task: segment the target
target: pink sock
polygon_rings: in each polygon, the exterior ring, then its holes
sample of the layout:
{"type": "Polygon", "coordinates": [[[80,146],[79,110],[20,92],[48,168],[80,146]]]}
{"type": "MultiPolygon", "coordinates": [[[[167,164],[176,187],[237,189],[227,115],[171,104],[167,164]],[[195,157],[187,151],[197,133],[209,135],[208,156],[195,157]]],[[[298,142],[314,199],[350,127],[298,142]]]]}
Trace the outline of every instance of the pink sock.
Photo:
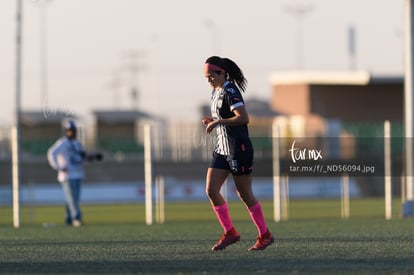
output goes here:
{"type": "Polygon", "coordinates": [[[267,227],[262,210],[261,206],[259,202],[253,206],[247,208],[250,214],[252,220],[256,226],[259,234],[259,236],[261,236],[268,231],[267,227]]]}
{"type": "Polygon", "coordinates": [[[233,225],[229,214],[227,202],[222,205],[218,206],[214,206],[213,208],[220,223],[225,233],[226,232],[227,232],[233,228],[233,225]]]}

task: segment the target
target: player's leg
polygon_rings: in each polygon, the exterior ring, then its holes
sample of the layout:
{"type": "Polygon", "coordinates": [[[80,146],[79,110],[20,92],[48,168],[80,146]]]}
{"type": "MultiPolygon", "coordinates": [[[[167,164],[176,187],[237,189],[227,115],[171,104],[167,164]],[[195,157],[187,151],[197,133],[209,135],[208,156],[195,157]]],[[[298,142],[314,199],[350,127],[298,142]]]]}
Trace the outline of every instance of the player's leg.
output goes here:
{"type": "MultiPolygon", "coordinates": [[[[70,215],[70,218],[72,222],[76,219],[76,209],[75,209],[72,191],[70,180],[68,180],[66,181],[61,182],[61,185],[65,195],[66,203],[67,206],[66,206],[70,215]]],[[[68,217],[67,220],[69,220],[68,217]]]]}
{"type": "Polygon", "coordinates": [[[255,197],[252,190],[252,180],[251,175],[247,175],[233,176],[239,197],[243,201],[247,208],[251,218],[256,227],[258,231],[258,236],[255,243],[249,250],[262,250],[274,242],[274,239],[267,226],[260,203],[255,197]]]}
{"type": "Polygon", "coordinates": [[[229,173],[228,170],[213,168],[208,168],[206,182],[206,193],[209,199],[213,209],[223,229],[224,233],[225,233],[232,229],[233,225],[229,214],[227,202],[224,199],[220,192],[221,188],[229,173]]]}
{"type": "Polygon", "coordinates": [[[66,212],[65,223],[66,225],[71,226],[72,224],[72,219],[69,206],[66,202],[65,204],[65,214],[66,212]]]}
{"type": "Polygon", "coordinates": [[[239,196],[246,206],[253,222],[256,226],[258,231],[259,236],[260,236],[266,233],[268,229],[265,220],[261,206],[257,199],[255,197],[252,190],[252,179],[250,175],[242,175],[240,176],[233,176],[236,188],[239,196]]]}
{"type": "Polygon", "coordinates": [[[221,188],[229,174],[229,171],[224,169],[210,168],[209,167],[207,171],[206,184],[206,193],[209,199],[211,204],[213,207],[222,205],[226,203],[223,197],[220,192],[221,188]]]}
{"type": "Polygon", "coordinates": [[[71,189],[72,193],[74,206],[75,210],[75,220],[73,221],[73,225],[76,226],[80,226],[82,221],[82,215],[80,207],[80,202],[81,184],[81,180],[79,179],[72,179],[74,180],[70,180],[71,189]]]}
{"type": "Polygon", "coordinates": [[[209,168],[208,169],[206,179],[206,193],[209,199],[213,209],[223,229],[224,233],[216,244],[212,248],[213,251],[225,249],[229,245],[234,243],[240,240],[240,236],[234,228],[230,217],[227,203],[224,199],[220,193],[221,188],[224,182],[229,175],[229,171],[226,166],[227,164],[226,160],[220,156],[214,156],[209,168]]]}
{"type": "Polygon", "coordinates": [[[225,232],[227,232],[232,226],[230,218],[228,212],[227,204],[220,192],[223,185],[230,172],[229,167],[227,161],[224,156],[218,154],[214,152],[209,167],[207,171],[206,180],[206,193],[215,212],[225,232]]]}

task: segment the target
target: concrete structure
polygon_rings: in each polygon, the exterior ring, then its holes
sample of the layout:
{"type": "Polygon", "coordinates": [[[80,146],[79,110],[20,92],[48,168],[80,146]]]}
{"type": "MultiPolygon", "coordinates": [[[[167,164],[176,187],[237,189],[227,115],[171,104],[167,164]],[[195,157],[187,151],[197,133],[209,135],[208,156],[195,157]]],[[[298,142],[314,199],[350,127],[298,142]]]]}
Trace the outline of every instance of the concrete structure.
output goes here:
{"type": "Polygon", "coordinates": [[[138,111],[122,110],[115,111],[99,110],[94,111],[95,123],[95,129],[94,140],[97,147],[114,152],[124,152],[122,153],[142,151],[141,150],[138,145],[138,138],[139,130],[138,124],[139,120],[148,119],[152,118],[149,114],[138,111]]]}
{"type": "MultiPolygon", "coordinates": [[[[323,150],[324,160],[332,162],[346,160],[350,160],[357,164],[359,160],[365,160],[375,166],[379,176],[383,165],[382,138],[384,134],[384,120],[391,120],[392,137],[399,137],[399,140],[394,140],[392,158],[394,179],[397,183],[402,172],[402,164],[401,159],[403,138],[404,100],[404,78],[400,76],[385,76],[373,75],[366,71],[300,71],[298,72],[276,72],[270,75],[269,80],[272,87],[272,96],[270,104],[273,110],[285,114],[278,119],[281,135],[289,141],[294,140],[302,142],[304,148],[318,148],[323,150]],[[326,142],[319,144],[322,140],[326,142]]],[[[383,185],[374,185],[384,179],[366,176],[358,178],[359,185],[364,194],[371,195],[377,195],[383,193],[383,185]]],[[[287,142],[280,152],[285,153],[282,157],[289,158],[289,147],[292,143],[287,142]]]]}
{"type": "Polygon", "coordinates": [[[62,121],[67,118],[71,118],[76,119],[76,116],[72,114],[60,113],[45,113],[41,111],[23,111],[21,115],[21,122],[22,140],[37,139],[47,139],[59,137],[62,133],[62,121]]]}
{"type": "Polygon", "coordinates": [[[377,76],[365,71],[312,71],[310,72],[302,71],[300,72],[278,72],[271,74],[270,79],[273,91],[271,102],[271,106],[274,111],[288,115],[299,115],[307,117],[315,116],[319,116],[325,119],[332,119],[339,120],[343,122],[382,122],[385,120],[397,121],[401,122],[403,118],[403,98],[404,80],[402,76],[377,76]]]}
{"type": "Polygon", "coordinates": [[[54,141],[62,135],[62,122],[64,119],[71,118],[76,119],[76,116],[70,113],[62,112],[57,112],[48,111],[50,112],[36,111],[23,111],[20,116],[21,134],[21,140],[23,152],[30,153],[37,155],[42,155],[46,154],[47,149],[52,145],[54,141]]]}

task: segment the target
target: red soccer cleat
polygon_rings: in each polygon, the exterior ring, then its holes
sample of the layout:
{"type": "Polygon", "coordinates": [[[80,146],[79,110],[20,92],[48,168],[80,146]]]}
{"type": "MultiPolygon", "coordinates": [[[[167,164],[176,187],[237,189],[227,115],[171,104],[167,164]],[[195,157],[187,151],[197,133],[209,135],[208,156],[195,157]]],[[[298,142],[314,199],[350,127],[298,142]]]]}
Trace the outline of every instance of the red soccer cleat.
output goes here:
{"type": "Polygon", "coordinates": [[[267,232],[262,235],[258,237],[257,237],[256,241],[254,245],[248,249],[248,251],[263,250],[274,242],[274,239],[272,235],[268,229],[267,232]]]}
{"type": "Polygon", "coordinates": [[[216,251],[225,249],[228,246],[239,241],[240,241],[240,236],[238,232],[233,227],[232,229],[222,235],[220,239],[217,242],[212,248],[212,251],[216,251]]]}

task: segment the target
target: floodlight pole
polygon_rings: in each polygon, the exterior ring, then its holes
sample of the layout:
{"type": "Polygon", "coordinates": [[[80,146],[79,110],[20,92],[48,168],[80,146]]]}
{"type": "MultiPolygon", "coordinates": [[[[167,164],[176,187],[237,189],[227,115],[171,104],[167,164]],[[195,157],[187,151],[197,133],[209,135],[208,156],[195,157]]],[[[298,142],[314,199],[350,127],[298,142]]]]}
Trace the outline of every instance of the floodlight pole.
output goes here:
{"type": "Polygon", "coordinates": [[[413,145],[414,129],[413,125],[414,121],[413,110],[414,91],[413,82],[414,75],[413,74],[414,59],[413,52],[413,40],[412,42],[414,31],[414,0],[405,0],[404,4],[405,14],[404,18],[405,24],[405,28],[404,32],[405,38],[405,82],[404,100],[405,114],[404,122],[405,130],[405,166],[406,188],[406,201],[403,206],[403,216],[414,216],[414,197],[413,174],[413,145]]]}
{"type": "Polygon", "coordinates": [[[220,50],[221,46],[220,39],[220,34],[216,22],[210,19],[206,19],[204,22],[205,26],[209,29],[211,30],[212,38],[212,54],[215,55],[220,55],[220,50]]]}
{"type": "Polygon", "coordinates": [[[41,103],[44,109],[48,109],[48,75],[47,42],[47,16],[46,12],[47,6],[52,0],[41,0],[36,2],[39,6],[40,10],[40,53],[41,74],[40,76],[41,82],[41,103]]]}
{"type": "Polygon", "coordinates": [[[348,31],[348,44],[349,64],[349,69],[351,70],[355,70],[357,69],[356,50],[356,30],[354,26],[349,26],[348,31]]]}
{"type": "Polygon", "coordinates": [[[23,0],[17,0],[16,25],[16,43],[15,48],[16,52],[15,67],[15,106],[14,125],[12,129],[12,181],[13,203],[13,226],[17,229],[20,225],[19,200],[20,167],[20,125],[21,85],[22,49],[22,31],[23,9],[23,0]]]}
{"type": "Polygon", "coordinates": [[[304,5],[294,4],[296,5],[285,6],[284,11],[293,15],[295,19],[296,27],[296,66],[298,70],[304,70],[304,61],[305,57],[304,48],[305,50],[304,43],[304,26],[303,21],[306,14],[312,11],[314,7],[311,5],[304,5]]]}

